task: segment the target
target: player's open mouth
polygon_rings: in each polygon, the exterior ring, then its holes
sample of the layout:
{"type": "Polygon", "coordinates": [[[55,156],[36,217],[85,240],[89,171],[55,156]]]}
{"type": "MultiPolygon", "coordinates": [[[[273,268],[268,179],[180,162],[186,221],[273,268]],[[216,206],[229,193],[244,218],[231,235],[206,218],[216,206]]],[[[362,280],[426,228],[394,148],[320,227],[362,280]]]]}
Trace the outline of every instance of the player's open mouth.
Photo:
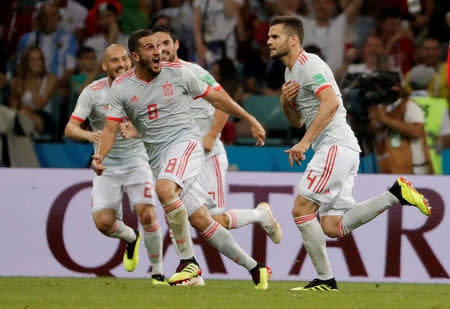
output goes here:
{"type": "Polygon", "coordinates": [[[159,67],[160,62],[160,58],[155,58],[154,60],[153,58],[153,63],[154,65],[159,67]]]}
{"type": "Polygon", "coordinates": [[[124,69],[118,69],[116,72],[120,74],[124,73],[125,72],[127,71],[124,69]]]}

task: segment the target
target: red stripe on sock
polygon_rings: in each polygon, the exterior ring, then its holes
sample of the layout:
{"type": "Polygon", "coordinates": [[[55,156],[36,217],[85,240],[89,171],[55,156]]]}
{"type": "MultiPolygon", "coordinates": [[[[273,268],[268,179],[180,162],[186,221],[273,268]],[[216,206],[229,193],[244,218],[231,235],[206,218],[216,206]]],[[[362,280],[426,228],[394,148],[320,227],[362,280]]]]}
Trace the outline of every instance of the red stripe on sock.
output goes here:
{"type": "Polygon", "coordinates": [[[234,211],[229,210],[231,211],[226,212],[230,215],[231,218],[230,229],[232,229],[236,228],[237,224],[237,216],[234,212],[234,211]]]}
{"type": "Polygon", "coordinates": [[[173,203],[169,205],[163,207],[165,212],[168,213],[178,208],[183,205],[183,202],[179,199],[177,200],[173,203]]]}
{"type": "Polygon", "coordinates": [[[202,233],[202,237],[206,240],[209,240],[214,234],[219,227],[219,223],[215,222],[214,222],[212,226],[206,232],[202,233]]]}
{"type": "Polygon", "coordinates": [[[155,224],[143,226],[144,231],[149,232],[155,232],[159,230],[160,228],[160,226],[158,222],[153,223],[155,224]]]}
{"type": "Polygon", "coordinates": [[[294,221],[297,225],[302,224],[309,221],[314,219],[316,217],[315,214],[311,214],[309,215],[297,217],[294,218],[294,221]]]}

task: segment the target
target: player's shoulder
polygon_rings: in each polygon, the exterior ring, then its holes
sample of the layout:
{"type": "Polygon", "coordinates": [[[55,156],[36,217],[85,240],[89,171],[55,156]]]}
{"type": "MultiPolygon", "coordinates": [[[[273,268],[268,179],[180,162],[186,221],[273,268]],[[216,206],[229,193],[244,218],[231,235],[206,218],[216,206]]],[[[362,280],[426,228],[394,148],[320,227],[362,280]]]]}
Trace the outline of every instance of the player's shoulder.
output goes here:
{"type": "Polygon", "coordinates": [[[181,67],[182,69],[182,64],[179,62],[162,62],[161,65],[161,69],[164,70],[178,70],[178,72],[181,67]]]}
{"type": "Polygon", "coordinates": [[[90,91],[98,91],[106,88],[107,86],[107,81],[108,81],[107,77],[106,77],[99,79],[92,82],[84,89],[86,89],[90,91]]]}
{"type": "Polygon", "coordinates": [[[125,84],[128,80],[129,81],[134,74],[134,68],[131,69],[123,73],[114,79],[113,85],[115,85],[117,86],[125,84]]]}
{"type": "Polygon", "coordinates": [[[316,54],[308,53],[304,51],[304,52],[301,53],[297,60],[300,65],[299,67],[303,69],[308,68],[315,66],[320,65],[323,63],[323,60],[318,56],[316,54]]]}
{"type": "Polygon", "coordinates": [[[195,71],[205,71],[205,69],[201,66],[198,64],[186,61],[179,59],[181,60],[179,60],[182,65],[182,67],[190,69],[195,71]]]}

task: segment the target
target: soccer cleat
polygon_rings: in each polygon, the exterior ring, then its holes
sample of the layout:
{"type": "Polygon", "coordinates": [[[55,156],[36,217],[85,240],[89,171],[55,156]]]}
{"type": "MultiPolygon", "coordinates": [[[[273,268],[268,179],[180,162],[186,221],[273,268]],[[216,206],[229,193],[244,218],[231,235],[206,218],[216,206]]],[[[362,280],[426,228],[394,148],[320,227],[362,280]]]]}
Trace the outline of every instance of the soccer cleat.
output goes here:
{"type": "Polygon", "coordinates": [[[199,275],[186,282],[187,285],[190,286],[205,286],[205,282],[201,275],[199,275]]]}
{"type": "Polygon", "coordinates": [[[261,226],[270,238],[272,242],[276,244],[280,243],[282,237],[282,233],[281,228],[279,224],[274,217],[271,211],[270,205],[265,202],[263,202],[258,204],[256,208],[262,211],[266,214],[262,220],[261,221],[261,226]]]}
{"type": "Polygon", "coordinates": [[[338,291],[338,287],[336,282],[334,278],[329,279],[327,280],[323,280],[316,278],[304,287],[300,287],[292,288],[291,291],[338,291]]]}
{"type": "Polygon", "coordinates": [[[152,279],[151,281],[153,286],[169,286],[169,284],[165,279],[164,275],[158,274],[154,275],[152,275],[152,279]]]}
{"type": "Polygon", "coordinates": [[[399,177],[393,185],[389,190],[394,196],[396,196],[402,205],[410,206],[414,206],[418,208],[424,215],[429,216],[431,213],[431,208],[428,204],[428,200],[421,194],[416,191],[412,186],[410,182],[409,182],[403,177],[399,177]]]}
{"type": "Polygon", "coordinates": [[[184,283],[186,284],[187,282],[195,277],[200,276],[202,272],[199,266],[196,264],[192,262],[180,262],[180,264],[177,268],[177,269],[176,273],[171,276],[168,280],[169,285],[175,285],[184,283]]]}
{"type": "Polygon", "coordinates": [[[253,282],[255,283],[255,287],[254,288],[258,290],[263,290],[268,289],[268,280],[270,277],[272,272],[270,268],[262,264],[257,264],[250,272],[252,276],[253,282]]]}
{"type": "Polygon", "coordinates": [[[138,252],[139,248],[139,244],[141,240],[141,234],[138,230],[134,230],[136,237],[135,241],[131,242],[132,243],[127,243],[126,248],[126,250],[123,257],[123,264],[125,269],[129,272],[131,272],[135,270],[139,262],[139,256],[138,252]]]}

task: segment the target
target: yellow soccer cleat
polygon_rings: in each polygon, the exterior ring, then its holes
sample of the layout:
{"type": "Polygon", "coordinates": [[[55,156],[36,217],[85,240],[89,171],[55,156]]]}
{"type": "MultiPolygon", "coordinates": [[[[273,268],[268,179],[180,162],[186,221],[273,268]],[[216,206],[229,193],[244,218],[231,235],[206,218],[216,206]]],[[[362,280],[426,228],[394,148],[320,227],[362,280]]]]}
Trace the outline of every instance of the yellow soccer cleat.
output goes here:
{"type": "Polygon", "coordinates": [[[151,278],[152,286],[169,286],[169,283],[165,280],[164,276],[160,274],[155,274],[157,275],[152,275],[152,280],[151,278]]]}
{"type": "Polygon", "coordinates": [[[168,282],[171,286],[176,285],[186,283],[195,277],[200,276],[202,272],[199,266],[192,262],[188,262],[190,263],[180,263],[180,264],[177,269],[177,272],[171,276],[168,280],[168,282]]]}
{"type": "Polygon", "coordinates": [[[334,278],[328,279],[329,280],[324,280],[318,279],[316,278],[305,286],[304,287],[300,287],[292,288],[291,291],[338,291],[338,287],[336,282],[334,278]]]}
{"type": "Polygon", "coordinates": [[[134,231],[136,234],[136,240],[131,243],[127,243],[126,251],[125,252],[123,258],[123,264],[125,269],[129,272],[131,272],[135,270],[139,262],[139,244],[141,240],[141,234],[139,231],[135,230],[134,231]]]}
{"type": "Polygon", "coordinates": [[[263,290],[268,289],[268,280],[270,277],[272,272],[270,268],[262,264],[258,264],[255,268],[250,271],[254,284],[255,282],[255,286],[254,288],[258,290],[263,290]]]}
{"type": "Polygon", "coordinates": [[[428,203],[428,201],[423,195],[419,193],[412,187],[411,183],[407,181],[405,177],[399,177],[389,191],[395,195],[399,200],[402,205],[413,206],[417,207],[424,215],[429,216],[431,213],[431,208],[428,203]]]}
{"type": "Polygon", "coordinates": [[[265,202],[263,202],[258,204],[256,208],[264,212],[266,214],[265,215],[261,221],[261,226],[272,241],[272,242],[276,244],[280,243],[282,237],[282,233],[281,228],[279,224],[274,217],[271,211],[270,205],[265,202]]]}

